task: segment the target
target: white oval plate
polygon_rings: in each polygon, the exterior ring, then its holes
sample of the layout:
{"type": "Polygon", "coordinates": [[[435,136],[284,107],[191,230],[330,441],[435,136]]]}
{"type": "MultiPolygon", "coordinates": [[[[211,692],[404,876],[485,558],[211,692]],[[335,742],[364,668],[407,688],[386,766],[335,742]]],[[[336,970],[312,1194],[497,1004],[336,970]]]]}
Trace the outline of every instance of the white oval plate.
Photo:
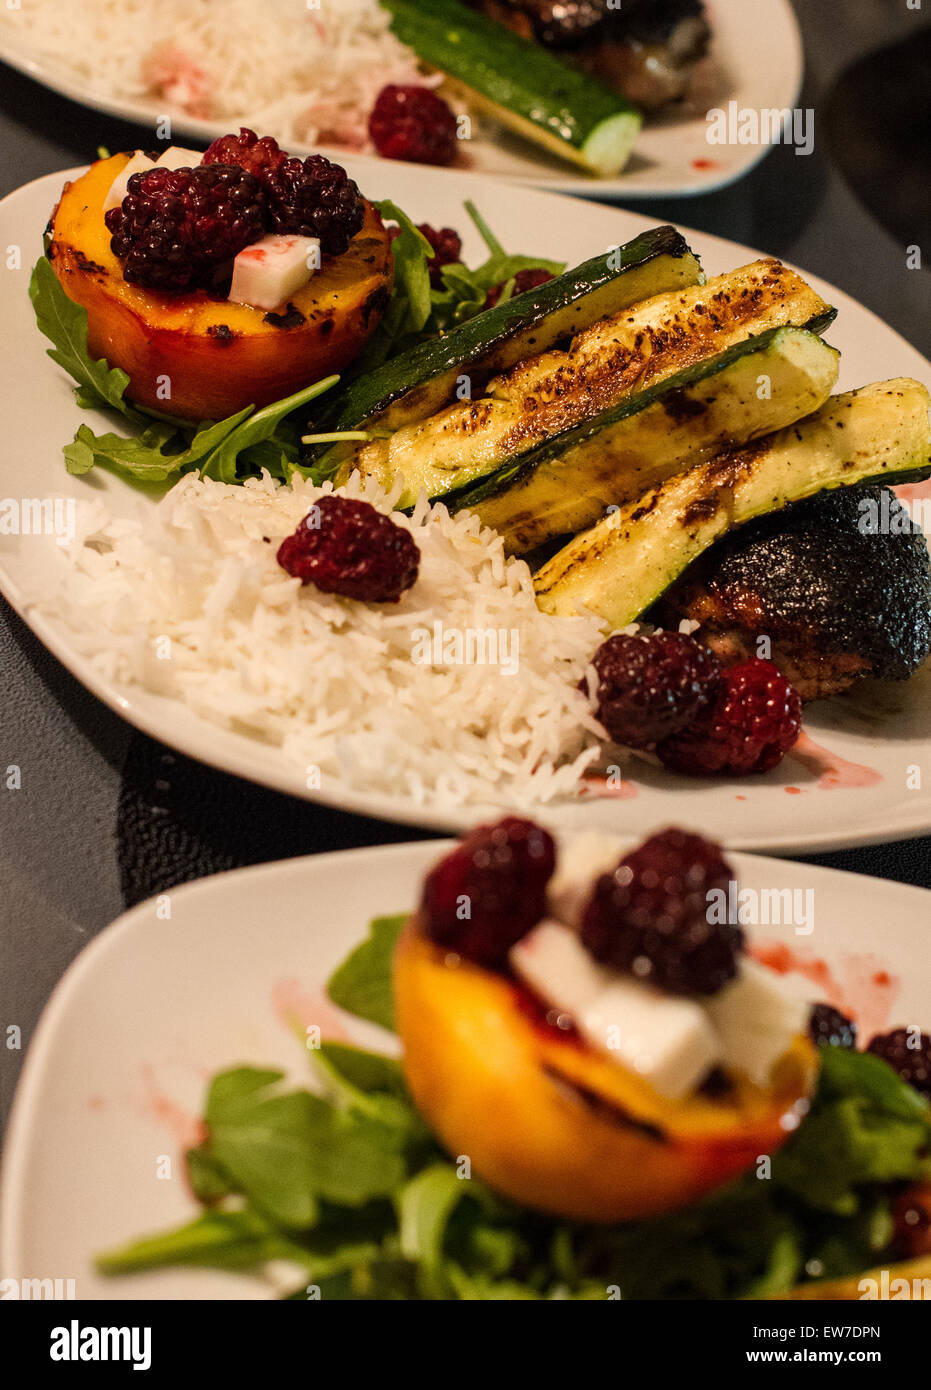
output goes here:
{"type": "MultiPolygon", "coordinates": [[[[931,703],[928,670],[908,684],[882,691],[889,708],[883,718],[860,697],[811,706],[806,717],[809,732],[841,769],[840,782],[792,756],[766,777],[733,781],[686,780],[638,764],[627,769],[638,793],[629,799],[585,799],[538,812],[547,822],[573,829],[589,826],[632,832],[645,823],[685,818],[737,848],[785,852],[833,848],[920,834],[931,828],[931,703]],[[842,785],[860,778],[870,785],[842,785]]],[[[82,479],[68,476],[60,452],[86,414],[74,404],[69,379],[49,362],[26,295],[29,267],[41,250],[41,230],[67,173],[29,184],[0,203],[0,247],[21,247],[22,267],[0,276],[0,317],[8,329],[0,340],[0,399],[4,443],[0,458],[0,497],[102,496],[116,515],[143,518],[155,498],[100,469],[82,479]]],[[[180,703],[103,680],[75,648],[64,627],[33,610],[32,600],[42,589],[50,539],[0,535],[0,589],[45,644],[89,689],[135,726],[187,755],[279,790],[363,814],[445,830],[459,830],[495,807],[427,808],[387,787],[382,793],[359,792],[348,783],[331,777],[320,791],[308,792],[305,773],[277,750],[199,719],[180,703]]],[[[508,246],[576,263],[653,225],[634,213],[482,180],[469,189],[508,246]]],[[[812,283],[841,311],[828,336],[843,352],[839,390],[884,377],[907,375],[931,382],[931,365],[872,313],[841,292],[813,278],[812,283]]],[[[482,249],[463,212],[461,183],[455,173],[381,163],[364,182],[370,197],[393,196],[418,219],[463,228],[466,259],[479,259],[482,249]]],[[[683,229],[711,274],[748,262],[760,254],[750,248],[683,229]]]]}
{"type": "MultiPolygon", "coordinates": [[[[633,834],[642,824],[681,819],[703,825],[708,833],[743,849],[804,852],[916,835],[931,828],[931,671],[882,694],[891,707],[883,719],[862,700],[839,700],[810,707],[805,719],[811,736],[836,759],[868,769],[871,786],[838,786],[793,756],[766,777],[729,781],[687,780],[638,763],[624,770],[637,786],[634,798],[578,800],[539,811],[546,821],[573,829],[591,826],[633,834]]],[[[51,175],[27,185],[0,204],[0,246],[22,248],[22,269],[0,274],[0,319],[6,327],[0,342],[0,498],[101,496],[117,516],[144,517],[155,498],[99,468],[82,478],[68,476],[60,452],[87,414],[75,406],[69,378],[49,361],[26,295],[29,267],[41,251],[41,232],[66,175],[51,175]]],[[[51,538],[0,535],[0,590],[57,658],[96,695],[135,726],[189,756],[278,790],[363,814],[443,830],[460,830],[494,807],[427,808],[387,787],[379,794],[358,791],[347,781],[328,777],[322,790],[308,791],[304,767],[294,765],[278,750],[204,721],[179,702],[107,682],[75,648],[64,627],[33,610],[31,599],[41,591],[51,538]]],[[[576,263],[653,225],[640,215],[528,189],[508,188],[483,179],[469,190],[508,246],[576,263]]],[[[908,375],[931,383],[931,365],[874,315],[841,292],[813,278],[812,282],[840,313],[828,336],[843,352],[840,391],[883,377],[908,375]]],[[[482,251],[462,209],[460,180],[448,172],[381,163],[363,185],[370,197],[391,196],[418,219],[463,228],[466,259],[480,259],[482,251]]],[[[760,254],[752,249],[684,229],[710,274],[745,264],[760,254]]]]}
{"type": "MultiPolygon", "coordinates": [[[[387,1035],[344,1014],[326,1001],[325,983],[332,970],[364,935],[371,917],[407,910],[416,901],[423,874],[445,848],[437,841],[322,855],[219,875],[171,891],[169,921],[153,899],[119,918],[85,949],[61,980],[38,1025],[14,1102],[4,1157],[0,1233],[0,1278],[74,1279],[74,1296],[83,1299],[261,1298],[295,1286],[294,1274],[278,1269],[270,1280],[221,1272],[178,1269],[115,1279],[100,1278],[92,1267],[92,1255],[191,1219],[199,1211],[185,1184],[181,1154],[202,1107],[207,1080],[216,1070],[244,1063],[283,1069],[296,1084],[311,1084],[302,1045],[284,1018],[291,1011],[301,1030],[316,1022],[324,1036],[342,1036],[363,1046],[384,1046],[387,1035]],[[165,1157],[171,1161],[171,1178],[156,1176],[165,1157]]],[[[930,895],[923,890],[783,861],[736,855],[730,857],[741,888],[812,890],[812,932],[798,936],[793,926],[749,928],[751,939],[786,945],[803,962],[826,962],[848,1009],[859,1014],[862,1040],[890,1026],[930,1023],[931,963],[914,946],[927,927],[930,895]],[[872,978],[884,971],[892,978],[876,987],[872,978]]]]}
{"type": "MultiPolygon", "coordinates": [[[[488,175],[546,189],[596,197],[637,198],[700,195],[725,187],[747,174],[767,153],[769,145],[708,145],[706,111],[712,108],[725,109],[732,100],[739,110],[787,110],[795,107],[802,80],[803,50],[797,23],[789,0],[712,0],[708,7],[714,32],[712,52],[702,63],[688,107],[651,120],[643,130],[628,168],[616,178],[596,180],[495,126],[495,139],[484,133],[468,144],[468,168],[456,171],[458,176],[488,175]]],[[[164,101],[106,98],[81,76],[35,51],[15,33],[15,11],[0,26],[0,59],[64,96],[106,114],[152,126],[167,112],[164,101]]],[[[218,123],[171,112],[174,132],[205,143],[239,125],[237,118],[218,123]]],[[[373,156],[353,156],[354,165],[365,178],[383,160],[373,156]]],[[[349,152],[336,147],[319,146],[333,158],[345,163],[349,152]]],[[[295,152],[307,153],[307,147],[293,146],[295,152]]]]}

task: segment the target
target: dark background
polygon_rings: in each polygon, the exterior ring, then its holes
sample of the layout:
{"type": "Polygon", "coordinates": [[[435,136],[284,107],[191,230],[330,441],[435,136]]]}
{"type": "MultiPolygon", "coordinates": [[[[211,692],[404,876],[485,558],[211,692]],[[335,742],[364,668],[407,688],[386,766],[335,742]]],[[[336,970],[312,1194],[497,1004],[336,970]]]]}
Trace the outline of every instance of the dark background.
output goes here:
{"type": "MultiPolygon", "coordinates": [[[[0,1025],[19,1024],[25,1049],[46,999],[69,962],[95,933],[138,899],[204,873],[298,853],[425,837],[420,832],[314,807],[237,781],[179,757],[133,731],[73,680],[0,599],[0,767],[16,762],[23,770],[22,790],[0,792],[0,1025]]],[[[806,44],[807,72],[801,106],[816,108],[816,151],[806,159],[778,146],[749,177],[729,190],[695,199],[631,203],[633,210],[731,238],[794,262],[840,286],[879,314],[927,356],[931,351],[931,0],[922,13],[901,0],[795,0],[806,44]],[[928,270],[906,271],[906,246],[922,246],[928,270]]],[[[0,64],[0,196],[45,173],[89,161],[101,143],[114,150],[139,145],[139,128],[84,111],[0,64]]],[[[931,840],[914,841],[811,858],[817,862],[931,887],[931,840]]],[[[2,1050],[0,1123],[5,1118],[23,1052],[2,1050]]],[[[877,359],[874,376],[882,378],[885,364],[877,359]]]]}

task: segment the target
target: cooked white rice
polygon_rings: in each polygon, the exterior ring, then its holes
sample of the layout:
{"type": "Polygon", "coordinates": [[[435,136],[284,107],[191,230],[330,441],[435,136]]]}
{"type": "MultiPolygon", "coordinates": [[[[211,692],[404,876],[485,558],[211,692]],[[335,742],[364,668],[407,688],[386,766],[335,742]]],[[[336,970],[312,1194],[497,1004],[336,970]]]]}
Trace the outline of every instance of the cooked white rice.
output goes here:
{"type": "Polygon", "coordinates": [[[147,99],[165,103],[165,112],[218,121],[239,120],[288,144],[336,143],[359,149],[367,146],[367,118],[378,93],[386,83],[424,82],[415,55],[389,33],[390,15],[374,0],[269,0],[97,0],[21,0],[15,9],[0,2],[0,29],[10,40],[27,46],[93,89],[95,96],[116,101],[147,99]]]}
{"type": "MultiPolygon", "coordinates": [[[[74,643],[104,679],[174,697],[213,723],[279,746],[301,774],[319,767],[321,787],[331,778],[346,779],[359,790],[393,791],[423,804],[508,802],[527,806],[577,794],[581,773],[599,758],[598,728],[577,685],[605,632],[594,617],[549,617],[536,608],[529,569],[522,561],[506,559],[501,538],[473,517],[421,501],[410,518],[396,512],[395,520],[414,534],[422,556],[418,580],[397,604],[368,604],[331,597],[286,575],[276,562],[277,547],[325,491],[299,478],[286,487],[266,476],[238,487],[190,476],[177,483],[144,524],[111,518],[101,503],[81,503],[75,540],[59,557],[59,572],[42,607],[69,628],[74,643]],[[438,620],[446,633],[504,632],[507,662],[424,665],[418,630],[432,633],[438,620]]],[[[389,512],[391,499],[353,480],[341,493],[364,497],[389,512]]]]}

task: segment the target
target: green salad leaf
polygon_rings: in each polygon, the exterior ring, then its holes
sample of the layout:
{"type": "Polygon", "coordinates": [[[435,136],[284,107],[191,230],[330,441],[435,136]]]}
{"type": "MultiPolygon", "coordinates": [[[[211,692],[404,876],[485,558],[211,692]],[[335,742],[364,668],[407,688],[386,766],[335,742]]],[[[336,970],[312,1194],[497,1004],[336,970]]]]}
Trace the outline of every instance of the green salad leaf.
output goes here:
{"type": "MultiPolygon", "coordinates": [[[[773,1156],[769,1179],[751,1172],[679,1213],[611,1228],[549,1219],[500,1197],[442,1152],[409,1098],[397,1059],[341,1042],[327,1042],[310,1053],[325,1093],[284,1089],[280,1071],[238,1067],[214,1077],[206,1101],[207,1141],[187,1155],[189,1176],[205,1213],[175,1232],[147,1237],[99,1258],[99,1269],[114,1274],[181,1264],[233,1269],[258,1268],[273,1258],[295,1265],[294,1299],[452,1299],[481,1301],[764,1298],[813,1277],[836,1278],[863,1273],[887,1255],[893,1232],[891,1201],[900,1183],[931,1181],[931,1107],[883,1061],[867,1053],[822,1048],[820,1081],[808,1114],[787,1144],[773,1156]]],[[[368,937],[336,971],[327,986],[331,998],[360,1018],[392,1027],[391,960],[404,915],[373,920],[368,937]]]]}
{"type": "Polygon", "coordinates": [[[542,270],[555,277],[566,269],[564,263],[533,256],[507,254],[471,200],[463,206],[482,237],[490,255],[474,270],[459,262],[441,268],[442,286],[432,285],[429,262],[433,255],[432,247],[407,214],[389,199],[375,203],[383,219],[400,229],[392,244],[395,262],[395,282],[386,314],[365,350],[347,372],[347,380],[371,369],[425,339],[433,337],[483,312],[489,289],[502,284],[501,299],[511,298],[514,288],[514,278],[521,270],[542,270]]]}
{"type": "Polygon", "coordinates": [[[473,270],[460,263],[443,267],[440,272],[444,290],[433,292],[433,312],[435,320],[444,329],[468,320],[484,310],[488,292],[497,285],[503,285],[498,302],[511,298],[515,288],[515,277],[523,270],[541,270],[554,277],[563,273],[566,264],[530,256],[508,254],[494,235],[474,204],[468,200],[464,206],[483,239],[489,252],[488,258],[473,270]]]}
{"type": "Polygon", "coordinates": [[[173,426],[155,422],[145,427],[139,435],[126,437],[112,432],[95,435],[86,422],[80,425],[72,444],[64,449],[69,472],[84,472],[95,464],[101,463],[123,472],[142,482],[161,482],[201,462],[227,438],[250,412],[250,407],[229,419],[197,429],[188,447],[172,453],[172,445],[179,439],[179,431],[173,426]]]}
{"type": "Polygon", "coordinates": [[[258,410],[251,405],[221,421],[190,422],[132,405],[123,398],[129,379],[126,373],[90,356],[87,344],[87,311],[69,299],[45,256],[33,268],[29,291],[39,329],[54,344],[47,353],[76,380],[75,397],[81,408],[116,411],[138,432],[127,436],[110,431],[96,434],[86,422],[80,425],[73,441],[63,448],[67,471],[80,476],[99,464],[137,482],[158,484],[196,469],[203,475],[234,483],[265,468],[274,476],[288,479],[295,468],[312,476],[314,470],[302,468],[300,437],[305,421],[296,414],[340,379],[334,375],[312,384],[293,395],[258,410]]]}
{"type": "Polygon", "coordinates": [[[393,1030],[395,1025],[391,973],[391,963],[399,934],[406,917],[402,915],[374,919],[370,926],[368,938],[355,949],[329,980],[327,990],[333,1002],[359,1017],[393,1030]]]}
{"type": "Polygon", "coordinates": [[[281,1073],[240,1067],[216,1077],[208,1094],[205,1117],[209,1133],[206,1153],[253,1206],[287,1228],[303,1229],[318,1224],[320,1200],[354,1208],[375,1197],[390,1197],[405,1174],[400,1152],[407,1137],[405,1130],[352,1107],[339,1107],[307,1091],[280,1091],[281,1073]]]}
{"type": "Polygon", "coordinates": [[[175,1231],[136,1241],[124,1248],[99,1258],[96,1265],[102,1273],[125,1274],[179,1265],[238,1270],[253,1268],[273,1259],[303,1259],[304,1251],[277,1227],[262,1216],[246,1208],[232,1211],[208,1211],[175,1231]]]}
{"type": "MultiPolygon", "coordinates": [[[[203,458],[201,475],[229,483],[240,481],[237,472],[238,462],[245,457],[256,456],[255,451],[262,446],[272,444],[276,451],[283,451],[286,457],[297,441],[291,434],[280,435],[279,431],[295,412],[334,386],[339,380],[338,375],[332,375],[257,411],[250,407],[220,424],[231,426],[203,458]]],[[[272,457],[266,455],[269,466],[272,457]]]]}
{"type": "Polygon", "coordinates": [[[928,1108],[920,1095],[897,1076],[882,1058],[836,1048],[823,1050],[818,1106],[806,1119],[791,1143],[773,1158],[774,1178],[782,1189],[804,1200],[810,1207],[848,1217],[859,1212],[863,1185],[910,1179],[923,1172],[931,1177],[931,1157],[924,1155],[929,1139],[928,1108]]]}
{"type": "Polygon", "coordinates": [[[137,421],[138,413],[123,397],[129,381],[128,375],[119,368],[110,368],[105,359],[94,359],[89,355],[87,343],[88,333],[87,312],[66,295],[47,257],[42,255],[34,266],[30,280],[29,293],[39,329],[55,345],[47,351],[49,356],[74,378],[82,392],[80,404],[87,407],[112,408],[137,421]]]}
{"type": "Polygon", "coordinates": [[[375,203],[383,220],[395,223],[400,229],[392,244],[395,277],[391,300],[382,323],[390,340],[406,334],[419,334],[425,329],[431,313],[431,292],[428,260],[433,253],[429,242],[412,221],[393,201],[386,199],[375,203]]]}

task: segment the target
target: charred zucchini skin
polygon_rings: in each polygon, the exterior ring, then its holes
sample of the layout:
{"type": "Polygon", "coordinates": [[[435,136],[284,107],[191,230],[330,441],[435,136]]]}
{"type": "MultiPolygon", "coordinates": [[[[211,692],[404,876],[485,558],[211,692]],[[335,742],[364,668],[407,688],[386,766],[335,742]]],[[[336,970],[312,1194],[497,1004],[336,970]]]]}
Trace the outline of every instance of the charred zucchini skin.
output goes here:
{"type": "Polygon", "coordinates": [[[464,373],[471,377],[473,391],[489,376],[510,367],[523,358],[540,353],[645,297],[702,282],[701,267],[684,238],[671,225],[648,230],[613,252],[598,255],[549,282],[503,302],[434,339],[419,344],[354,381],[317,418],[322,428],[333,431],[354,430],[373,423],[392,429],[428,417],[453,398],[457,378],[464,373]]]}
{"type": "Polygon", "coordinates": [[[914,482],[931,474],[931,438],[928,389],[911,379],[897,379],[831,398],[820,411],[776,433],[721,455],[651,490],[569,542],[537,572],[534,582],[539,608],[554,614],[573,614],[581,604],[617,629],[634,621],[661,596],[693,560],[736,526],[832,488],[872,483],[914,482]]]}

